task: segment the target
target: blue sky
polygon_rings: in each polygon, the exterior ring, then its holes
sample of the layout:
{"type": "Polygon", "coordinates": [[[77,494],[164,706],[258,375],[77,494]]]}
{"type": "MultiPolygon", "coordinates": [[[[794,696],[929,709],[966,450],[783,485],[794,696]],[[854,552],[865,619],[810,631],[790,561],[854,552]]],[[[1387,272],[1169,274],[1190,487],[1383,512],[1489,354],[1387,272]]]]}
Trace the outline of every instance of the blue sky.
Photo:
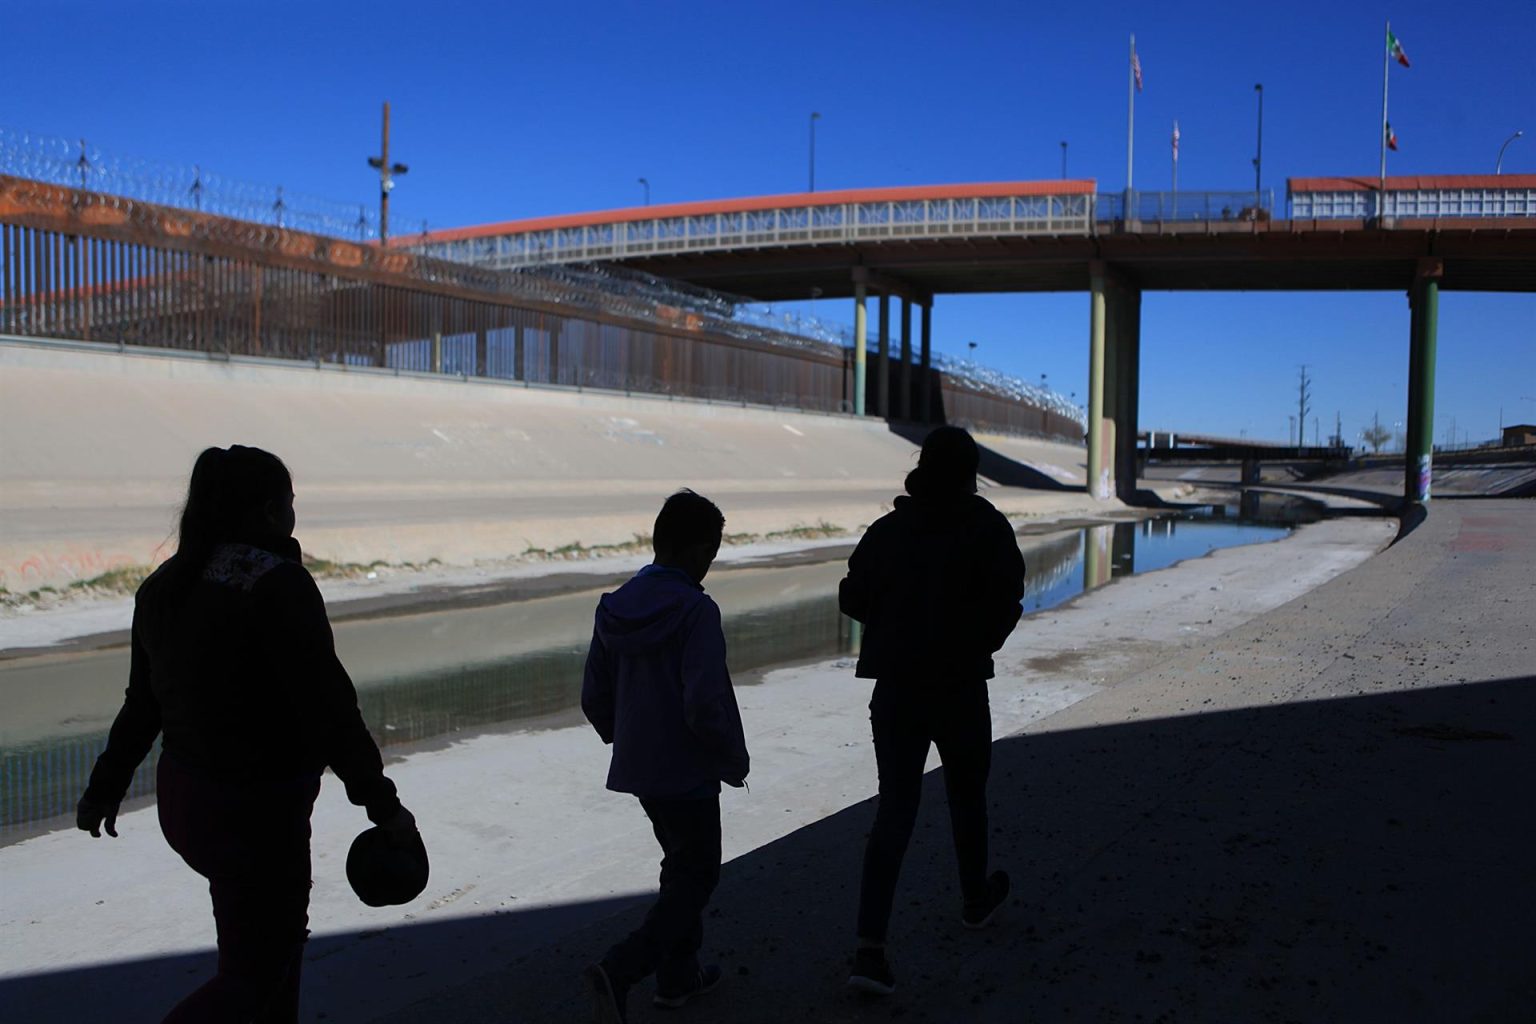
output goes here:
{"type": "MultiPolygon", "coordinates": [[[[1388,173],[1490,173],[1501,142],[1523,128],[1504,156],[1505,173],[1536,173],[1536,76],[1530,55],[1536,10],[1528,1],[1335,3],[1323,10],[1226,3],[1094,4],[841,2],[470,4],[452,3],[40,3],[7,21],[7,99],[0,126],[87,140],[103,149],[371,206],[377,189],[363,160],[377,150],[381,100],[394,106],[393,156],[412,167],[395,192],[394,223],[435,227],[638,204],[645,176],[657,202],[795,191],[806,187],[808,113],[817,110],[817,188],[1057,178],[1066,139],[1069,171],[1117,191],[1125,179],[1127,35],[1135,31],[1147,86],[1137,99],[1136,186],[1167,188],[1171,121],[1181,122],[1180,190],[1252,188],[1256,82],[1264,82],[1264,185],[1283,193],[1285,177],[1376,172],[1383,18],[1388,15],[1414,66],[1391,68],[1391,119],[1400,142],[1388,173]]],[[[1338,411],[1350,439],[1378,412],[1387,424],[1403,419],[1409,311],[1402,294],[1148,294],[1144,297],[1142,426],[1282,439],[1295,408],[1298,366],[1307,363],[1325,435],[1338,411]]],[[[1536,421],[1536,296],[1448,293],[1442,300],[1436,437],[1491,438],[1499,422],[1536,421]]],[[[1087,368],[1087,296],[1070,295],[940,297],[935,308],[936,347],[960,355],[972,341],[983,362],[1082,396],[1087,368]]],[[[817,315],[847,322],[848,303],[816,303],[817,315]]]]}

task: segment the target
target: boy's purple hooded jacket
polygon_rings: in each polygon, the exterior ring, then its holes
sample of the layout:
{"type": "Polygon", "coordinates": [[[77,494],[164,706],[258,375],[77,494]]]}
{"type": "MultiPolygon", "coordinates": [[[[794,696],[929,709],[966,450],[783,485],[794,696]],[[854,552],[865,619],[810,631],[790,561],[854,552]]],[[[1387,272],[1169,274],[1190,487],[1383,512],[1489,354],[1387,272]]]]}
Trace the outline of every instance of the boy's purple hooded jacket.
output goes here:
{"type": "Polygon", "coordinates": [[[651,799],[718,793],[720,781],[739,786],[749,771],[749,761],[740,716],[726,664],[726,651],[718,605],[681,569],[651,565],[599,602],[583,680],[582,709],[604,742],[614,745],[607,788],[651,799]]]}

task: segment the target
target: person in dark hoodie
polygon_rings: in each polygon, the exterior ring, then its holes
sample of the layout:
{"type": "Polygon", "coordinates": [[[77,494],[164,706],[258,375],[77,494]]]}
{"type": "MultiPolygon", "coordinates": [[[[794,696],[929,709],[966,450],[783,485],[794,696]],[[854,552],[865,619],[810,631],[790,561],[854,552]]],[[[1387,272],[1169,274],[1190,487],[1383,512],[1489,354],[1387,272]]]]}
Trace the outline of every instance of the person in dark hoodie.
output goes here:
{"type": "Polygon", "coordinates": [[[842,612],[865,625],[856,676],[876,680],[870,707],[878,776],[878,806],[864,856],[857,924],[857,947],[848,985],[880,996],[894,992],[895,979],[884,951],[899,870],[915,823],[929,744],[936,744],[942,760],[963,901],[961,920],[969,928],[987,927],[1010,892],[1006,872],[988,873],[986,784],[990,767],[991,725],[987,683],[994,673],[992,658],[1020,619],[1025,565],[1010,522],[975,491],[980,452],[966,430],[947,426],[934,429],[924,441],[917,466],[905,480],[907,495],[895,499],[893,510],[870,526],[852,554],[839,594],[842,612]]]}
{"type": "Polygon", "coordinates": [[[135,597],[127,694],[77,808],[77,826],[99,839],[102,827],[113,838],[119,805],[157,735],[164,734],[157,774],[158,821],[169,844],[193,870],[208,878],[217,933],[217,973],[163,1018],[175,1024],[234,1021],[279,1024],[297,1021],[302,947],[306,941],[311,880],[310,816],[327,764],[342,778],[349,799],[402,845],[418,840],[414,820],[383,773],[381,756],[359,713],[353,685],[335,653],[324,603],[293,539],[292,477],[280,459],[266,451],[238,445],[204,450],[196,461],[180,523],[178,551],[142,584],[135,597]]]}
{"type": "Polygon", "coordinates": [[[701,587],[722,539],[724,516],[712,502],[688,489],[667,498],[653,529],[654,562],[599,602],[582,684],[582,709],[603,741],[613,747],[606,788],[638,797],[662,850],[659,895],[640,926],[583,973],[599,1024],[624,1023],[628,989],[655,972],[655,1005],[673,1008],[714,987],[722,977],[718,965],[701,965],[702,916],[719,878],[721,856],[720,783],[741,788],[749,770],[749,757],[728,669],[720,610],[701,587]]]}

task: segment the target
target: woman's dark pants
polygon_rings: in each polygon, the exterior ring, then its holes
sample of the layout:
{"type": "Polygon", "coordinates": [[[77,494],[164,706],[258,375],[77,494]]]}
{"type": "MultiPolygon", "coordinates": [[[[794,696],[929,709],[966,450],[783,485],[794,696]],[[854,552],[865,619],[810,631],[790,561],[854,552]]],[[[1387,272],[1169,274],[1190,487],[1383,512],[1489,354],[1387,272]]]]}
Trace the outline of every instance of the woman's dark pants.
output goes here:
{"type": "Polygon", "coordinates": [[[879,782],[879,795],[875,821],[865,850],[858,916],[858,938],[884,943],[900,869],[915,823],[921,795],[924,768],[931,742],[941,756],[963,900],[969,903],[985,902],[988,837],[986,790],[991,754],[991,720],[986,681],[951,683],[934,681],[878,680],[870,706],[879,782]]]}
{"type": "Polygon", "coordinates": [[[290,1024],[297,1020],[302,953],[307,934],[310,885],[310,815],[320,786],[318,776],[274,783],[234,783],[202,777],[163,753],[157,775],[159,820],[167,841],[191,868],[208,879],[217,933],[218,963],[216,976],[180,1002],[165,1019],[166,1024],[201,1024],[205,1022],[251,1022],[255,1024],[290,1024]]]}
{"type": "Polygon", "coordinates": [[[601,963],[616,986],[627,987],[655,972],[658,992],[686,991],[697,983],[703,931],[702,916],[720,877],[721,849],[720,799],[717,794],[695,799],[640,799],[664,854],[661,864],[659,895],[639,928],[607,952],[601,963]]]}

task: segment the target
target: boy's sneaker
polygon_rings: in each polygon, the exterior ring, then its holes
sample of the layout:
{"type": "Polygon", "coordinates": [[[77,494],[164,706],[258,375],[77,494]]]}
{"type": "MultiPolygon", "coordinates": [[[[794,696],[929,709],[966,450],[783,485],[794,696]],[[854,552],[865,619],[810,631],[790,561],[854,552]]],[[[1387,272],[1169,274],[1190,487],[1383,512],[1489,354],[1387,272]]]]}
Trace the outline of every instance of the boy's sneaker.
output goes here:
{"type": "Polygon", "coordinates": [[[628,988],[615,986],[603,965],[599,963],[588,966],[583,972],[583,979],[587,986],[592,1000],[594,1024],[627,1024],[625,1005],[628,988]]]}
{"type": "Polygon", "coordinates": [[[870,994],[884,996],[892,994],[895,990],[895,980],[883,949],[870,947],[858,947],[847,984],[850,988],[870,994]]]}
{"type": "Polygon", "coordinates": [[[677,1008],[683,1006],[693,997],[704,994],[718,985],[722,978],[722,969],[717,965],[709,964],[700,968],[694,985],[683,990],[672,992],[663,992],[659,987],[653,998],[653,1006],[664,1008],[677,1008]]]}
{"type": "Polygon", "coordinates": [[[1011,886],[1009,877],[1005,871],[995,871],[987,878],[987,894],[985,900],[979,903],[966,903],[963,909],[962,922],[968,929],[981,929],[990,925],[1010,894],[1011,886]]]}

